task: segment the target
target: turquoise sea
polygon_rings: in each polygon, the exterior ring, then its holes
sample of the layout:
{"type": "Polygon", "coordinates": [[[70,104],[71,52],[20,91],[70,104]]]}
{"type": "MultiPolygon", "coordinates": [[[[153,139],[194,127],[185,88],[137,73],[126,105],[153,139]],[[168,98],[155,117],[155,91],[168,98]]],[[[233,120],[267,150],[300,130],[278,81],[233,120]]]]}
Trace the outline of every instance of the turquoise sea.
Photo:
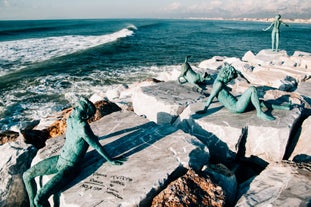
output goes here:
{"type": "MultiPolygon", "coordinates": [[[[158,73],[180,67],[186,55],[192,55],[191,64],[195,64],[215,56],[241,57],[249,50],[256,53],[263,49],[270,48],[271,41],[270,37],[271,31],[265,32],[261,30],[267,27],[270,23],[257,22],[194,20],[133,19],[89,19],[87,20],[44,20],[22,21],[0,21],[0,131],[8,129],[25,121],[44,118],[73,104],[74,97],[81,95],[89,97],[96,92],[105,90],[108,86],[125,83],[130,83],[154,76],[158,73]]],[[[280,49],[286,50],[290,56],[295,50],[311,52],[311,24],[291,24],[290,27],[281,27],[281,36],[280,49]]]]}

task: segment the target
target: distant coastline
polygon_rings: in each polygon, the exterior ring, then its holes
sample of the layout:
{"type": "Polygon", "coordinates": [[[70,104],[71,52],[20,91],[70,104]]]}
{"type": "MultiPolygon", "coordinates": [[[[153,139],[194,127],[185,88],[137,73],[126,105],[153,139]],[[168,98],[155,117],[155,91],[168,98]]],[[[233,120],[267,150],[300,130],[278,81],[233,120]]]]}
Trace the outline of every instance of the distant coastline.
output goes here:
{"type": "MultiPolygon", "coordinates": [[[[275,19],[273,17],[271,18],[203,18],[205,17],[200,18],[194,17],[190,17],[189,19],[210,20],[224,20],[241,21],[248,21],[265,22],[271,22],[275,19]]],[[[295,19],[290,19],[282,18],[282,22],[283,21],[287,23],[298,23],[311,24],[311,18],[309,19],[303,19],[299,18],[295,19]]]]}

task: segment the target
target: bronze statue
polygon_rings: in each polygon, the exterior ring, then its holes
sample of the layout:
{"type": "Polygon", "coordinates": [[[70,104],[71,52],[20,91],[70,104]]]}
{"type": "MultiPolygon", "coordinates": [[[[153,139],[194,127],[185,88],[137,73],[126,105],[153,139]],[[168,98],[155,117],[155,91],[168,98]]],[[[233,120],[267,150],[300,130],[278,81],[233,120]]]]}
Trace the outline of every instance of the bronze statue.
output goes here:
{"type": "Polygon", "coordinates": [[[279,29],[281,24],[283,24],[288,27],[289,25],[285,23],[281,20],[281,15],[279,14],[275,16],[275,20],[272,22],[270,26],[265,29],[262,30],[266,31],[268,30],[273,26],[271,37],[272,39],[272,51],[276,50],[275,51],[277,52],[278,51],[279,43],[280,29],[279,29]]]}
{"type": "Polygon", "coordinates": [[[210,95],[207,101],[204,110],[196,112],[199,114],[206,113],[207,110],[215,97],[217,97],[218,101],[222,103],[229,111],[236,113],[242,113],[246,111],[250,103],[254,106],[257,112],[257,116],[265,120],[274,120],[275,118],[264,113],[261,108],[261,104],[257,94],[257,89],[253,86],[249,87],[238,99],[230,93],[230,89],[226,85],[232,80],[236,78],[240,73],[232,66],[226,63],[220,70],[213,84],[213,87],[210,95]]]}
{"type": "Polygon", "coordinates": [[[50,206],[48,199],[52,194],[56,194],[72,180],[79,171],[79,166],[80,166],[89,146],[91,146],[104,158],[110,163],[114,165],[121,165],[124,161],[123,159],[119,160],[115,160],[111,159],[101,145],[97,136],[93,132],[90,126],[87,122],[88,119],[95,114],[96,109],[93,103],[85,98],[81,98],[71,113],[67,121],[66,139],[64,145],[61,150],[60,155],[54,156],[41,161],[29,169],[23,174],[23,178],[28,195],[31,207],[45,207],[50,206]],[[37,193],[37,186],[34,179],[36,176],[49,175],[51,174],[55,174],[37,193]]]}
{"type": "Polygon", "coordinates": [[[192,68],[188,62],[188,59],[192,56],[186,56],[185,61],[182,65],[181,68],[181,73],[178,78],[178,82],[181,84],[188,82],[193,85],[197,88],[199,92],[202,92],[202,88],[198,85],[205,83],[204,82],[211,79],[210,75],[207,73],[203,74],[205,75],[203,76],[200,74],[195,72],[192,68]]]}

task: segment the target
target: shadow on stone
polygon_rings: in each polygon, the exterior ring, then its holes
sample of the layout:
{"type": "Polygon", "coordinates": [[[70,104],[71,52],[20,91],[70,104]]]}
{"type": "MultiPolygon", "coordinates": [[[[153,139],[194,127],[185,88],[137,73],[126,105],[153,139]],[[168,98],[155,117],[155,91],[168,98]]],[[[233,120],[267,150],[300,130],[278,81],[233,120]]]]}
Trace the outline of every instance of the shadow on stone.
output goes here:
{"type": "MultiPolygon", "coordinates": [[[[175,132],[177,129],[163,125],[164,126],[159,126],[152,122],[148,122],[139,126],[126,129],[122,130],[100,137],[99,140],[110,138],[122,134],[127,134],[122,137],[105,145],[104,147],[107,152],[111,157],[118,158],[122,157],[126,158],[150,146],[164,137],[175,132]]],[[[83,180],[88,177],[99,169],[105,162],[105,161],[94,149],[86,154],[84,161],[81,167],[81,171],[77,177],[67,186],[62,190],[64,191],[79,183],[83,180]]]]}
{"type": "Polygon", "coordinates": [[[311,113],[311,110],[309,109],[304,109],[302,114],[300,118],[295,121],[297,122],[294,123],[290,133],[288,141],[285,152],[283,158],[283,160],[288,160],[293,152],[296,146],[300,136],[301,130],[301,128],[303,121],[309,117],[311,113]]]}

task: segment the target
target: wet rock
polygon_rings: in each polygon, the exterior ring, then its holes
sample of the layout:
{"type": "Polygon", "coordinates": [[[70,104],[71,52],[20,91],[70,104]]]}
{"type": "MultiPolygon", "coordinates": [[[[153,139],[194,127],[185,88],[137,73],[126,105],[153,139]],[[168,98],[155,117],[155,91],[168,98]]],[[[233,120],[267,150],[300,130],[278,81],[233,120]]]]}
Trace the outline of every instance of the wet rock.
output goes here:
{"type": "Polygon", "coordinates": [[[16,141],[17,137],[18,139],[19,133],[14,131],[8,130],[6,131],[0,132],[0,145],[2,145],[6,143],[16,141]]]}

